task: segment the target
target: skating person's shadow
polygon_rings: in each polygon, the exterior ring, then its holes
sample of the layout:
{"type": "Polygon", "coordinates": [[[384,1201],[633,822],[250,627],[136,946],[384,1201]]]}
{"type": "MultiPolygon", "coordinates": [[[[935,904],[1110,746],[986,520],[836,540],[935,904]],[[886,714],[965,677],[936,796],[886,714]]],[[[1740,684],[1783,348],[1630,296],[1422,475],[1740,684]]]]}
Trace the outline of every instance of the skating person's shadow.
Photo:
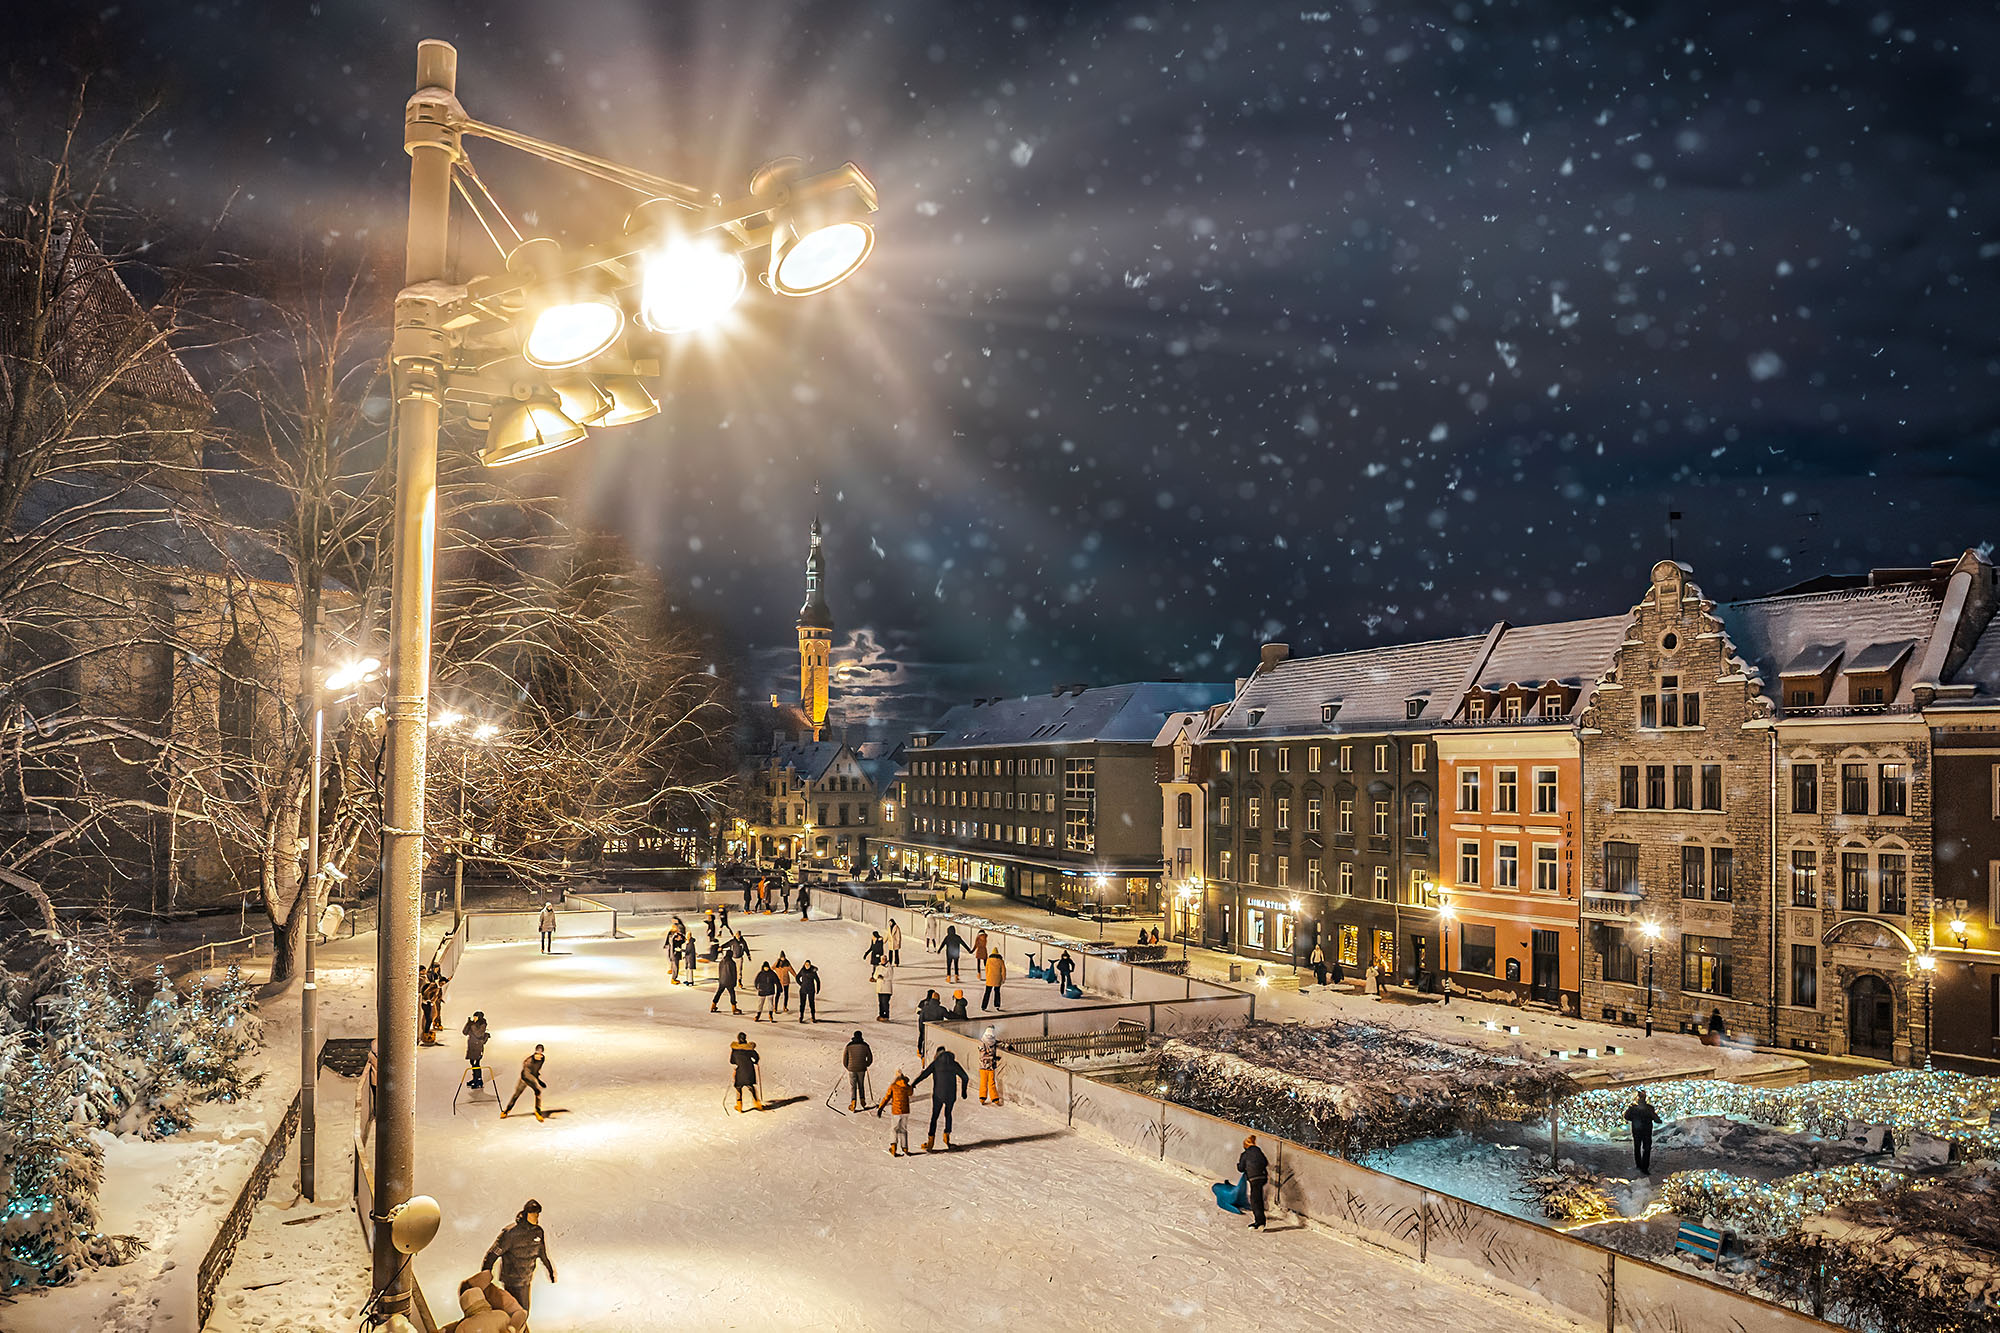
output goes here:
{"type": "Polygon", "coordinates": [[[761,1109],[770,1111],[811,1100],[806,1095],[795,1095],[788,1097],[767,1102],[761,1109]]]}

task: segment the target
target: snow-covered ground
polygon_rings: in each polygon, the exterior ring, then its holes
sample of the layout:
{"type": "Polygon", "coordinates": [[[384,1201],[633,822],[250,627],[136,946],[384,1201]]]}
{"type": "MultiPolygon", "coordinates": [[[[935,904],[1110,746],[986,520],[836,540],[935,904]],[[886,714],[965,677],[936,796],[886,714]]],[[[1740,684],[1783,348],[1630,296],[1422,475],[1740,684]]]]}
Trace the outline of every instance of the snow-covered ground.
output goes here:
{"type": "MultiPolygon", "coordinates": [[[[875,1046],[878,1091],[897,1067],[916,1073],[914,1005],[928,985],[948,993],[939,960],[906,947],[890,1024],[876,1022],[860,956],[868,932],[853,923],[756,919],[747,929],[760,958],[780,948],[819,965],[828,982],[817,1027],[708,1014],[709,989],[670,989],[657,928],[630,939],[567,942],[547,957],[532,942],[471,948],[451,992],[448,1031],[482,1008],[495,1028],[489,1060],[511,1089],[513,1068],[536,1041],[548,1045],[551,1119],[498,1118],[491,1103],[451,1110],[462,1063],[458,1047],[420,1053],[418,1188],[442,1202],[445,1228],[417,1264],[426,1292],[440,1308],[528,1196],[539,1198],[560,1283],[534,1285],[536,1331],[806,1326],[854,1330],[913,1326],[1094,1328],[1360,1325],[1385,1333],[1455,1327],[1568,1328],[1548,1315],[1313,1229],[1287,1227],[1259,1236],[1213,1206],[1204,1183],[1060,1128],[1029,1112],[961,1103],[954,1152],[892,1161],[886,1121],[842,1115],[840,1048],[857,1027],[875,1046]],[[731,1111],[728,1044],[745,1029],[764,1055],[766,1113],[731,1111]]],[[[919,1095],[912,1138],[921,1143],[929,1098],[919,1095]]],[[[1047,1006],[1048,987],[1017,995],[1047,1006]]]]}

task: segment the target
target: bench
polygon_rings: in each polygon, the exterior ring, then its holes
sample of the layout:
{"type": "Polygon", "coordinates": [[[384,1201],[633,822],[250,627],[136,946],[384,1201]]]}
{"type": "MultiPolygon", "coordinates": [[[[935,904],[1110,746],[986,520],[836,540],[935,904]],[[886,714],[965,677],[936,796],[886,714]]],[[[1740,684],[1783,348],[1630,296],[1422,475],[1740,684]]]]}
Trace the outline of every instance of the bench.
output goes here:
{"type": "Polygon", "coordinates": [[[1691,1223],[1683,1222],[1679,1228],[1674,1248],[1676,1253],[1685,1252],[1697,1259],[1705,1260],[1712,1264],[1717,1263],[1727,1242],[1729,1233],[1711,1230],[1691,1223]]]}

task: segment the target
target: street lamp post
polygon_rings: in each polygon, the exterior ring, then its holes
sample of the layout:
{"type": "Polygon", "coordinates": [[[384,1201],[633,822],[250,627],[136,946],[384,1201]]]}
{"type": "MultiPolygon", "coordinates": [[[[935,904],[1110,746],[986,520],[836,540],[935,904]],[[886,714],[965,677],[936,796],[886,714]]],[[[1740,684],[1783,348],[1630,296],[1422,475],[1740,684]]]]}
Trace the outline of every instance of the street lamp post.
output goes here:
{"type": "Polygon", "coordinates": [[[414,1193],[414,1116],[420,909],[439,433],[446,397],[487,413],[487,465],[515,463],[577,442],[588,424],[618,425],[656,414],[660,406],[640,376],[657,373],[656,363],[617,355],[627,322],[621,298],[630,294],[647,329],[662,335],[700,327],[726,311],[745,289],[741,252],[769,249],[764,282],[775,295],[798,298],[826,290],[854,272],[872,251],[874,231],[862,220],[877,207],[874,186],[854,164],[808,178],[797,159],[778,159],[753,174],[747,196],[725,203],[722,196],[471,118],[456,96],[457,52],[445,41],[419,43],[416,91],[405,107],[405,146],[411,160],[405,287],[397,295],[391,353],[395,464],[389,666],[377,969],[377,1122],[375,1127],[372,1279],[384,1316],[407,1315],[412,1302],[407,1266],[382,1218],[414,1193]],[[466,138],[484,138],[641,195],[622,241],[565,260],[560,245],[543,237],[522,238],[465,158],[466,138]],[[447,265],[453,187],[497,246],[512,236],[505,276],[453,286],[447,265]]]}
{"type": "Polygon", "coordinates": [[[1932,1065],[1932,1053],[1934,1040],[1932,998],[1933,977],[1938,963],[1935,955],[1927,951],[1917,956],[1917,963],[1924,982],[1925,1041],[1924,1064],[1927,1071],[1932,1065]]]}
{"type": "Polygon", "coordinates": [[[1650,1037],[1653,1033],[1654,975],[1655,949],[1663,934],[1662,927],[1655,921],[1641,922],[1640,930],[1647,943],[1646,948],[1646,1004],[1645,1035],[1650,1037]]]}
{"type": "Polygon", "coordinates": [[[1098,928],[1098,940],[1102,940],[1104,936],[1105,914],[1107,909],[1106,898],[1106,888],[1109,878],[1101,872],[1092,876],[1098,928]]]}
{"type": "Polygon", "coordinates": [[[1291,960],[1292,974],[1295,979],[1298,974],[1298,958],[1301,936],[1298,927],[1302,901],[1295,897],[1288,900],[1288,907],[1292,925],[1292,934],[1288,950],[1291,960]]]}
{"type": "Polygon", "coordinates": [[[1441,980],[1440,985],[1444,1005],[1448,1006],[1450,999],[1450,982],[1449,949],[1455,910],[1448,898],[1441,899],[1439,910],[1440,923],[1441,980]]]}

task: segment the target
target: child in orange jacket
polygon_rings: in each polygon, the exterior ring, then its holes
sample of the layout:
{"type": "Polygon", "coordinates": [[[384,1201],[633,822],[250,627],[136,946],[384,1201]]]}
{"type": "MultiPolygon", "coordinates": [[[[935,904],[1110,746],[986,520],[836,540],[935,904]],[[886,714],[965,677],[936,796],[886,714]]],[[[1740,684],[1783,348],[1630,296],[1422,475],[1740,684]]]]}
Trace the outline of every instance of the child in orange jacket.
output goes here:
{"type": "Polygon", "coordinates": [[[912,1085],[903,1071],[899,1069],[876,1110],[879,1119],[885,1106],[893,1115],[891,1153],[892,1157],[910,1155],[910,1150],[907,1125],[912,1096],[912,1085]]]}

